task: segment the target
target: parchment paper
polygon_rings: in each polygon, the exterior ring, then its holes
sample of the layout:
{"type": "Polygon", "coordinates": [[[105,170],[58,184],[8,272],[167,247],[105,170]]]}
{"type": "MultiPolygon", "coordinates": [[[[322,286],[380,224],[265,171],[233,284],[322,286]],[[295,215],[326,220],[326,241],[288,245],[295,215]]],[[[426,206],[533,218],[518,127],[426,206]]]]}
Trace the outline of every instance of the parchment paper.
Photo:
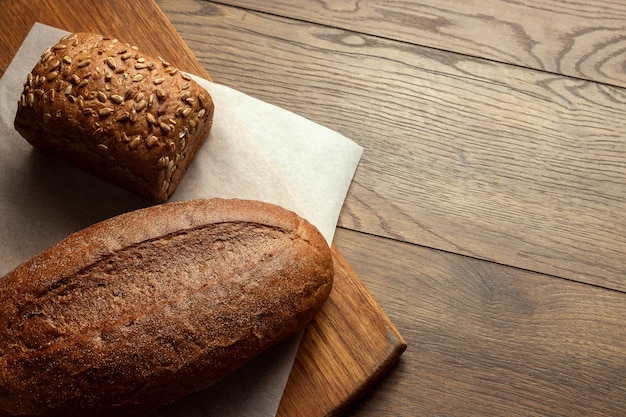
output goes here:
{"type": "MultiPolygon", "coordinates": [[[[331,244],[341,207],[362,153],[362,148],[340,134],[280,108],[260,101],[228,87],[196,78],[211,94],[216,106],[214,124],[209,136],[171,200],[179,200],[215,197],[257,199],[281,205],[300,214],[318,227],[331,244]]],[[[40,24],[35,24],[0,81],[0,275],[4,275],[19,264],[51,244],[88,225],[123,212],[147,206],[147,202],[116,186],[85,173],[66,162],[37,152],[14,130],[13,122],[24,79],[44,50],[59,40],[67,32],[40,24]]],[[[301,335],[296,335],[258,358],[225,380],[204,391],[176,403],[156,414],[163,416],[274,416],[296,354],[301,335]]]]}

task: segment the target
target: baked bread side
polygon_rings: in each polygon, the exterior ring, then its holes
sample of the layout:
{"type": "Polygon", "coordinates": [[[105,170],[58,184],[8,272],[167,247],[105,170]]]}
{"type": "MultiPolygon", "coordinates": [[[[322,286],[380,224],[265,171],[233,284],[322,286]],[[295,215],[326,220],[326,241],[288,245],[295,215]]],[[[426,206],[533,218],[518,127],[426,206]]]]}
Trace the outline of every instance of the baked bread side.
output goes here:
{"type": "Polygon", "coordinates": [[[89,227],[72,235],[25,262],[0,280],[0,416],[109,416],[140,415],[207,386],[220,379],[266,349],[303,328],[320,310],[332,288],[333,270],[330,249],[316,228],[290,211],[260,202],[216,199],[164,204],[124,214],[89,227]]]}
{"type": "Polygon", "coordinates": [[[175,190],[196,153],[208,134],[213,122],[214,105],[209,93],[189,77],[162,59],[144,55],[135,47],[113,38],[87,33],[74,33],[66,36],[45,51],[25,80],[14,123],[16,130],[36,148],[65,158],[83,169],[135,192],[153,202],[165,202],[175,190]]]}

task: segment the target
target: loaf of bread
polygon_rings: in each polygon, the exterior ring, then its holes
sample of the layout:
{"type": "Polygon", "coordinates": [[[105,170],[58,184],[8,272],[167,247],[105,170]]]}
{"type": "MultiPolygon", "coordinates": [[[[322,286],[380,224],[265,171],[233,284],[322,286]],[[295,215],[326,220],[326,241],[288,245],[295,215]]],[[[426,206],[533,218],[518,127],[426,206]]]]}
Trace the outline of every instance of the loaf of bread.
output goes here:
{"type": "Polygon", "coordinates": [[[214,107],[210,94],[187,75],[160,58],[145,56],[135,47],[115,39],[87,33],[69,34],[45,51],[25,80],[14,124],[18,132],[35,147],[67,159],[85,170],[137,193],[153,202],[165,202],[176,188],[212,126],[214,107]]]}
{"type": "Polygon", "coordinates": [[[79,231],[40,253],[0,279],[0,416],[116,416],[141,415],[209,385],[236,369],[264,350],[303,328],[322,307],[332,288],[333,266],[329,247],[316,228],[292,212],[270,204],[252,201],[212,199],[162,204],[117,216],[79,231]]]}

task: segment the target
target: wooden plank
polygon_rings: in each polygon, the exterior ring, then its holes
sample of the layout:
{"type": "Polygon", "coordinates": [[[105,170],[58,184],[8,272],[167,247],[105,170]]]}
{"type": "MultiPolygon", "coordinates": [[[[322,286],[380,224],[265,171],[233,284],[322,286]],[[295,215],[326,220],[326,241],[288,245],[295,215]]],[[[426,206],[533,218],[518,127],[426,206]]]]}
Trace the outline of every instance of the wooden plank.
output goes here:
{"type": "Polygon", "coordinates": [[[375,390],[346,415],[353,417],[383,416],[562,416],[620,416],[626,409],[626,294],[507,267],[456,255],[340,229],[336,237],[337,246],[405,337],[409,346],[398,364],[377,386],[375,390]]]}
{"type": "Polygon", "coordinates": [[[132,44],[140,45],[145,54],[168,56],[171,62],[181,69],[210,79],[206,70],[198,61],[159,8],[152,1],[139,3],[133,2],[111,1],[99,3],[96,8],[92,3],[67,0],[62,1],[52,0],[39,0],[35,2],[13,1],[0,4],[2,11],[0,18],[2,37],[3,41],[0,45],[0,76],[5,69],[35,21],[72,32],[87,31],[116,36],[132,44]]]}
{"type": "Polygon", "coordinates": [[[337,250],[332,253],[336,276],[342,278],[336,280],[330,298],[314,322],[307,329],[276,416],[283,417],[293,416],[298,417],[335,416],[344,412],[366,393],[396,362],[407,346],[404,340],[372,297],[363,288],[350,266],[337,250]],[[349,346],[349,354],[340,351],[334,346],[349,346]],[[387,349],[378,349],[385,345],[387,349]]]}
{"type": "Polygon", "coordinates": [[[522,2],[506,0],[481,1],[431,0],[411,2],[396,0],[387,1],[363,0],[329,0],[314,2],[303,0],[276,0],[260,2],[252,0],[228,0],[223,3],[316,23],[430,47],[545,71],[626,87],[626,55],[622,52],[626,46],[626,3],[607,0],[598,0],[590,2],[569,2],[561,0],[527,0],[522,2]]]}
{"type": "MultiPolygon", "coordinates": [[[[279,415],[284,416],[302,416],[301,409],[310,410],[309,416],[321,416],[344,409],[367,390],[398,358],[406,347],[405,342],[338,252],[333,248],[335,267],[335,289],[327,306],[306,331],[296,359],[296,364],[287,384],[285,400],[280,404],[279,415]],[[352,372],[340,373],[323,365],[332,363],[341,364],[352,372]],[[313,390],[317,396],[308,395],[313,390]],[[322,393],[324,400],[318,399],[322,393]]],[[[146,52],[165,57],[173,64],[188,71],[207,77],[206,71],[198,62],[166,18],[153,2],[130,3],[112,0],[95,7],[78,0],[26,2],[1,3],[0,16],[1,38],[0,69],[3,73],[32,25],[36,21],[71,31],[90,31],[110,34],[138,45],[146,52]]]]}
{"type": "Polygon", "coordinates": [[[515,67],[479,59],[206,2],[160,0],[160,5],[215,79],[335,129],[362,144],[366,148],[339,222],[343,227],[620,290],[626,290],[626,172],[626,137],[623,126],[626,103],[624,89],[515,67]]]}

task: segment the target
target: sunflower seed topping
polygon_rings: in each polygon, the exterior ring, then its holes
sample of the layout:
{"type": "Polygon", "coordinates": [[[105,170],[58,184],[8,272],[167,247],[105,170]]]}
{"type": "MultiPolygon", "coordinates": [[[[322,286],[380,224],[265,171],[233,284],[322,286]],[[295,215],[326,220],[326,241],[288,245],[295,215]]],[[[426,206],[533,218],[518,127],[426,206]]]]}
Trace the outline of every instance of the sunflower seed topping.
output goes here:
{"type": "Polygon", "coordinates": [[[155,93],[157,97],[159,100],[163,100],[167,96],[166,92],[162,89],[161,88],[157,88],[155,91],[155,93]]]}
{"type": "Polygon", "coordinates": [[[169,162],[169,157],[167,156],[161,156],[157,162],[157,166],[160,168],[163,168],[167,166],[169,162]]]}
{"type": "Polygon", "coordinates": [[[173,128],[169,125],[163,122],[162,121],[159,125],[159,127],[163,133],[167,135],[172,129],[173,128]]]}
{"type": "Polygon", "coordinates": [[[114,110],[111,108],[106,107],[99,109],[98,114],[102,117],[106,117],[112,114],[114,110]]]}
{"type": "Polygon", "coordinates": [[[111,57],[107,57],[104,61],[110,69],[114,70],[118,67],[117,66],[114,59],[111,57]]]}
{"type": "Polygon", "coordinates": [[[155,136],[153,135],[149,137],[146,142],[147,147],[151,148],[157,145],[158,143],[158,138],[155,136]]]}
{"type": "Polygon", "coordinates": [[[138,145],[139,146],[142,141],[142,139],[140,135],[135,135],[137,136],[134,136],[129,144],[129,146],[131,149],[135,149],[138,145]]]}
{"type": "Polygon", "coordinates": [[[166,68],[170,66],[171,64],[168,62],[164,60],[162,59],[164,58],[159,57],[159,60],[161,60],[163,67],[166,68]]]}
{"type": "Polygon", "coordinates": [[[43,63],[49,58],[52,53],[52,51],[49,47],[42,55],[41,58],[41,62],[43,63]]]}

